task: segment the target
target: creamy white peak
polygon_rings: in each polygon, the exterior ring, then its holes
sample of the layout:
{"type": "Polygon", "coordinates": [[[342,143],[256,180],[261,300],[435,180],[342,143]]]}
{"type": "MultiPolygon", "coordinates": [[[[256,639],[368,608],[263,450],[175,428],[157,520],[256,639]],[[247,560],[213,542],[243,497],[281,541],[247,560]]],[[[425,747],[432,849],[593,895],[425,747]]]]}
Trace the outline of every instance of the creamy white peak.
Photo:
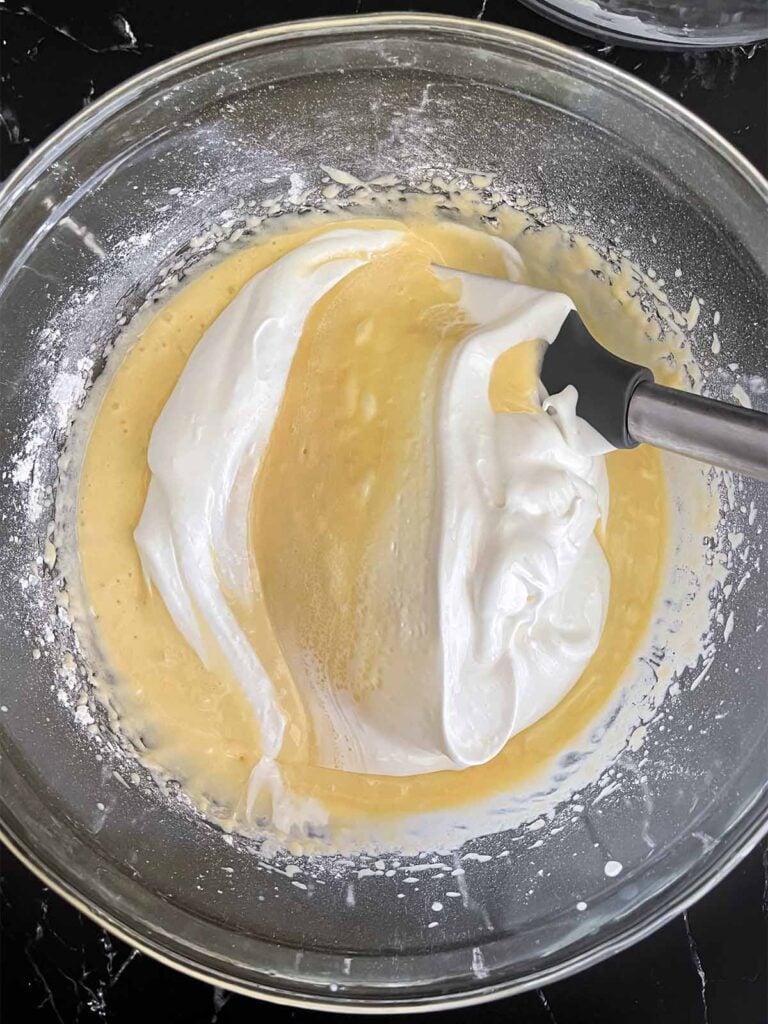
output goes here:
{"type": "MultiPolygon", "coordinates": [[[[342,693],[324,701],[314,685],[295,679],[314,729],[317,763],[352,771],[404,775],[479,764],[493,757],[513,735],[549,711],[574,684],[598,645],[608,603],[609,571],[593,530],[607,511],[607,483],[601,455],[608,446],[575,415],[574,389],[542,400],[541,408],[529,413],[494,414],[487,399],[491,372],[498,355],[530,337],[552,341],[573,304],[566,296],[436,268],[436,273],[461,282],[460,309],[475,326],[449,357],[440,385],[436,442],[438,485],[434,516],[436,534],[434,635],[424,638],[436,651],[434,674],[418,682],[386,675],[384,685],[357,703],[342,693]]],[[[320,297],[375,253],[394,246],[404,237],[397,231],[340,229],[317,237],[253,278],[208,330],[193,353],[153,430],[149,453],[152,480],[136,539],[147,579],[158,588],[177,626],[207,667],[228,669],[248,696],[262,729],[264,759],[254,772],[252,789],[268,788],[283,808],[284,828],[307,812],[290,806],[276,767],[287,722],[276,693],[224,595],[248,605],[259,589],[251,575],[248,547],[248,512],[250,496],[306,318],[320,297]]],[[[520,263],[513,249],[500,242],[511,274],[520,263]]]]}
{"type": "Polygon", "coordinates": [[[498,752],[510,738],[551,710],[578,679],[598,645],[607,609],[610,579],[608,563],[594,533],[599,518],[608,516],[608,487],[602,455],[609,447],[603,438],[576,416],[576,392],[573,386],[550,398],[543,391],[540,411],[495,415],[487,398],[491,372],[498,357],[511,347],[534,337],[552,342],[573,305],[566,296],[463,273],[461,304],[469,319],[480,325],[451,356],[442,387],[439,429],[441,484],[439,579],[444,750],[456,766],[484,763],[498,752]]]}

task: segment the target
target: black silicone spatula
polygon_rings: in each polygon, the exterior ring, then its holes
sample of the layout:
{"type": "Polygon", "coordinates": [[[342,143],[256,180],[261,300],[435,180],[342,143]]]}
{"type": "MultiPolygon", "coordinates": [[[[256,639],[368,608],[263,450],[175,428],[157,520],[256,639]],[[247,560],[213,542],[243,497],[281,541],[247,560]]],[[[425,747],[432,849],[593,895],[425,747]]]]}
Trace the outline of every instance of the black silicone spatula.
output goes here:
{"type": "Polygon", "coordinates": [[[650,370],[614,356],[593,338],[576,311],[570,311],[554,342],[545,349],[540,379],[551,395],[571,384],[578,390],[577,413],[616,448],[631,448],[642,442],[757,478],[768,481],[768,414],[656,384],[650,370]]]}

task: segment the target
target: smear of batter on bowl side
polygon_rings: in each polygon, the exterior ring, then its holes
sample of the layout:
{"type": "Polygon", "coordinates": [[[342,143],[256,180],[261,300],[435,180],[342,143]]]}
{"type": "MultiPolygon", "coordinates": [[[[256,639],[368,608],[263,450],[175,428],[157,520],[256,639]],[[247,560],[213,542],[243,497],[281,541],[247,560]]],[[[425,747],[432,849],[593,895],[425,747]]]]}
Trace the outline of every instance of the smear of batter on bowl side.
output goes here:
{"type": "Polygon", "coordinates": [[[613,696],[653,617],[666,545],[666,493],[659,456],[646,448],[603,456],[585,447],[567,397],[544,412],[537,384],[537,338],[553,332],[567,309],[531,292],[527,306],[507,310],[500,337],[498,310],[474,302],[461,278],[435,275],[433,263],[499,278],[526,272],[512,250],[487,234],[436,221],[326,221],[323,225],[274,236],[219,263],[173,296],[130,349],[102,399],[79,482],[79,549],[84,578],[100,641],[114,674],[123,729],[142,740],[148,762],[181,781],[188,796],[212,815],[247,831],[257,817],[270,817],[286,832],[298,825],[410,815],[475,802],[534,775],[577,740],[613,696]],[[231,419],[234,380],[198,342],[219,330],[221,347],[262,323],[253,351],[264,356],[274,327],[273,360],[251,367],[235,345],[229,355],[250,390],[231,419]],[[317,271],[331,276],[308,287],[306,315],[287,325],[300,297],[290,292],[317,271]],[[258,295],[253,278],[281,266],[294,269],[258,295]],[[204,487],[218,479],[237,499],[217,510],[222,495],[204,487]],[[245,316],[252,318],[221,331],[220,315],[245,316]],[[460,564],[466,550],[477,556],[471,565],[460,564]],[[261,387],[258,410],[248,400],[261,387]]]}

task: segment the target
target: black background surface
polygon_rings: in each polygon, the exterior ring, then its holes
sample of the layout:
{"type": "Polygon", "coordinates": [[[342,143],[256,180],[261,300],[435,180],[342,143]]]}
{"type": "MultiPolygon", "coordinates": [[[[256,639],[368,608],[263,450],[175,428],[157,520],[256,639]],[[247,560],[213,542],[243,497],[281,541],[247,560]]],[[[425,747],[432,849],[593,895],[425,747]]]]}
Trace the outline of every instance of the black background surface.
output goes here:
{"type": "MultiPolygon", "coordinates": [[[[215,3],[126,0],[116,6],[109,0],[31,0],[27,3],[0,0],[2,39],[0,117],[1,170],[4,177],[52,131],[103,92],[153,64],[190,47],[224,35],[278,21],[406,8],[482,18],[539,32],[582,49],[635,74],[673,96],[717,129],[765,173],[767,160],[768,48],[759,46],[701,54],[670,54],[616,47],[557,28],[512,0],[458,0],[407,5],[407,0],[317,0],[315,4],[286,0],[279,6],[245,0],[219,0],[215,3]]],[[[768,1019],[766,980],[768,901],[768,844],[763,843],[692,909],[642,943],[582,974],[544,989],[480,1007],[440,1014],[441,1022],[543,1024],[764,1024],[768,1019]]],[[[229,1024],[264,1020],[320,1022],[321,1014],[270,1006],[188,979],[115,940],[52,893],[6,851],[0,876],[2,940],[2,1015],[5,1023],[75,1024],[102,1021],[131,1024],[229,1024]]]]}

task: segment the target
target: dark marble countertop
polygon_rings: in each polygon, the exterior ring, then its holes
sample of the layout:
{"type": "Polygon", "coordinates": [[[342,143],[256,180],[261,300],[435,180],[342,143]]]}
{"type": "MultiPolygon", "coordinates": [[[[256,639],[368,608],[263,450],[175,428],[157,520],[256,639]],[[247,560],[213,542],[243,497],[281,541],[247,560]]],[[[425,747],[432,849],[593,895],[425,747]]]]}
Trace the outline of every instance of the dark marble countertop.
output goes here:
{"type": "MultiPolygon", "coordinates": [[[[616,47],[560,29],[511,0],[446,0],[430,3],[377,0],[286,0],[281,7],[227,0],[216,3],[88,0],[0,0],[3,43],[0,112],[1,174],[5,176],[52,131],[103,92],[154,63],[207,40],[279,20],[405,8],[483,18],[536,31],[581,48],[635,74],[682,102],[724,135],[764,173],[768,162],[768,48],[760,45],[708,53],[671,54],[616,47]]],[[[581,974],[547,988],[477,1008],[443,1013],[441,1020],[551,1024],[698,1024],[764,1024],[768,1019],[766,971],[768,949],[768,844],[762,843],[727,878],[685,914],[633,948],[581,974]]],[[[271,1019],[300,1022],[322,1019],[312,1012],[265,1006],[180,975],[116,940],[48,890],[6,851],[0,877],[2,941],[2,1009],[4,1021],[67,1024],[92,1021],[236,1024],[267,1012],[271,1019]]]]}

